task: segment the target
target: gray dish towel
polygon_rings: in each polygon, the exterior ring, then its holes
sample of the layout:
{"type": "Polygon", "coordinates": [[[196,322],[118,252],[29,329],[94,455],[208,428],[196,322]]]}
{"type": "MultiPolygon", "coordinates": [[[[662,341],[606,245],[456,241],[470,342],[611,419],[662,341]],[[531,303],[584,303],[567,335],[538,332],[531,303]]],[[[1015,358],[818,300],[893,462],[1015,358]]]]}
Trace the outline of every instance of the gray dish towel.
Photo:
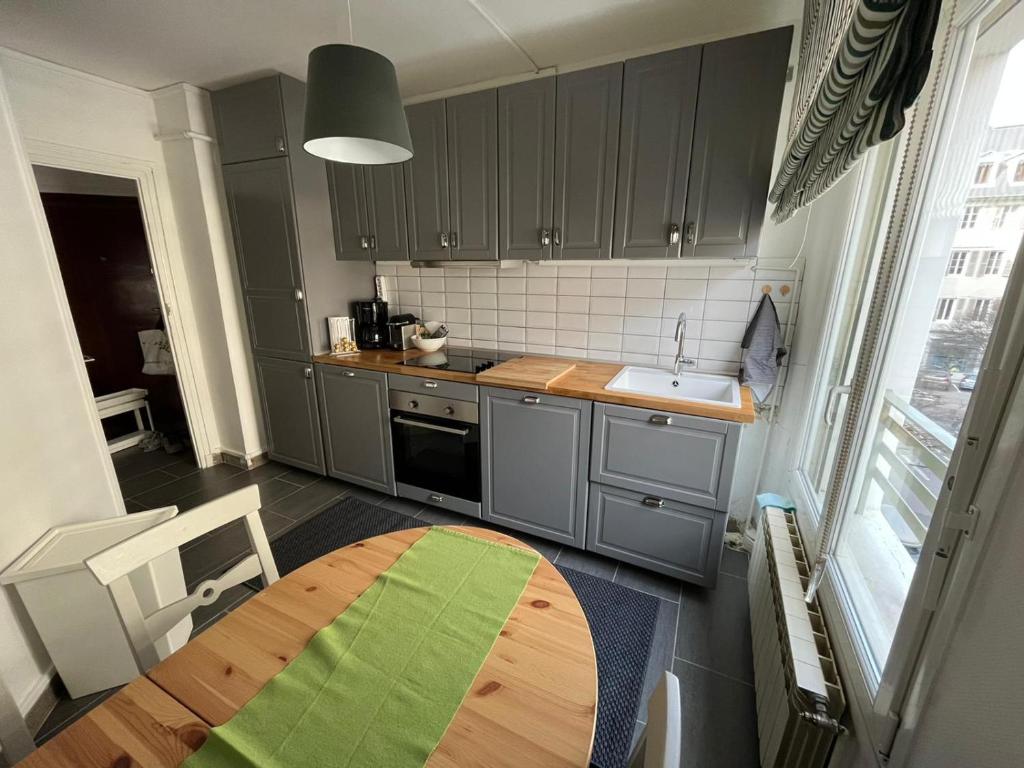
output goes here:
{"type": "Polygon", "coordinates": [[[766,293],[762,297],[758,307],[744,334],[741,346],[746,351],[740,373],[740,379],[742,383],[750,386],[758,402],[764,402],[777,382],[779,367],[786,351],[777,312],[770,296],[766,293]]]}

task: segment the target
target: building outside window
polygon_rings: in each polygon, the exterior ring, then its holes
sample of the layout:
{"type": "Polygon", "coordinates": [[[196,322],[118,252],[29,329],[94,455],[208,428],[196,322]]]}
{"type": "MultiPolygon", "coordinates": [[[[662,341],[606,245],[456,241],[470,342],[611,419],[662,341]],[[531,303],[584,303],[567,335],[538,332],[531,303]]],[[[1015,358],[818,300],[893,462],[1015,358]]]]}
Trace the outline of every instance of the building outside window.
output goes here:
{"type": "Polygon", "coordinates": [[[965,208],[960,227],[962,229],[972,229],[976,226],[981,208],[981,206],[975,205],[969,205],[965,208]]]}
{"type": "Polygon", "coordinates": [[[982,162],[977,166],[973,182],[975,186],[987,185],[992,183],[994,179],[993,167],[993,163],[989,162],[982,162]]]}
{"type": "Polygon", "coordinates": [[[1013,172],[1012,180],[1014,184],[1024,184],[1024,159],[1017,160],[1017,162],[1013,172]]]}
{"type": "Polygon", "coordinates": [[[1001,251],[990,251],[986,252],[983,270],[985,276],[1002,274],[1003,269],[1003,263],[1004,253],[1001,251]]]}
{"type": "Polygon", "coordinates": [[[949,320],[952,316],[956,301],[956,299],[950,298],[943,298],[938,301],[934,320],[941,321],[949,320]]]}
{"type": "Polygon", "coordinates": [[[965,273],[969,252],[962,250],[952,251],[946,271],[946,275],[959,275],[965,273]]]}
{"type": "Polygon", "coordinates": [[[1005,225],[1009,214],[1011,210],[1011,206],[996,206],[992,224],[994,229],[1002,229],[1005,225]]]}

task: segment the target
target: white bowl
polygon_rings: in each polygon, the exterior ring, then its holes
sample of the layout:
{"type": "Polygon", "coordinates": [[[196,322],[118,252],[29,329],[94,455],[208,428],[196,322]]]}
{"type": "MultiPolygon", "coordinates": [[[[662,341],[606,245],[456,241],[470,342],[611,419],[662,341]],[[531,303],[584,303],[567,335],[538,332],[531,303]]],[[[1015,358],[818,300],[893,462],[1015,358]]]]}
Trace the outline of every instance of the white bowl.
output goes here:
{"type": "MultiPolygon", "coordinates": [[[[435,352],[445,345],[446,341],[446,337],[438,338],[421,338],[418,334],[411,337],[412,342],[417,349],[428,352],[435,352]]],[[[443,324],[436,321],[431,321],[424,324],[427,330],[432,333],[443,324]]]]}

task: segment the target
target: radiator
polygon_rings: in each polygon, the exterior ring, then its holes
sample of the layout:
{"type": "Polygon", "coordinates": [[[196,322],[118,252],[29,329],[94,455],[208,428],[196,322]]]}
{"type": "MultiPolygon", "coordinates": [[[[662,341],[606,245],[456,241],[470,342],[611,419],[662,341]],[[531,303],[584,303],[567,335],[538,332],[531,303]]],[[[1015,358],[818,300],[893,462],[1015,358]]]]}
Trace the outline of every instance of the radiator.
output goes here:
{"type": "Polygon", "coordinates": [[[842,730],[839,720],[845,709],[845,700],[837,674],[834,658],[817,600],[808,605],[804,600],[809,568],[793,514],[768,506],[763,513],[751,557],[748,584],[751,618],[757,719],[761,768],[820,768],[826,765],[836,738],[842,730]]]}

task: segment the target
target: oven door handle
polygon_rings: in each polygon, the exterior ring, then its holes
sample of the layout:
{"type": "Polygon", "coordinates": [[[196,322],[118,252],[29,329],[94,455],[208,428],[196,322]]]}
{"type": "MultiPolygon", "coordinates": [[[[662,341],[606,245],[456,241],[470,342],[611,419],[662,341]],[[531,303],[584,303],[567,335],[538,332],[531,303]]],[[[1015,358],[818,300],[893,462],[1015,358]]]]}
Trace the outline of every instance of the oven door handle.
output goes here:
{"type": "Polygon", "coordinates": [[[419,427],[431,430],[459,435],[465,437],[470,433],[470,428],[454,428],[410,419],[400,416],[395,416],[392,420],[396,423],[411,426],[419,427]]]}

